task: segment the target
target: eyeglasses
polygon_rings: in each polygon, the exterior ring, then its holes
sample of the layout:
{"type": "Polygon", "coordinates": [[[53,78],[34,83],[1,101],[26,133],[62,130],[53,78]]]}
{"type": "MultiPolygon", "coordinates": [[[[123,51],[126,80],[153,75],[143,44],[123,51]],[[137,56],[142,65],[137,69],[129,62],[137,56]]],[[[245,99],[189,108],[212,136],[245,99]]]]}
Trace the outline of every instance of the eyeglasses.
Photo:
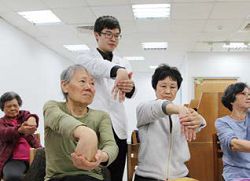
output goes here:
{"type": "Polygon", "coordinates": [[[250,96],[250,93],[248,92],[240,92],[237,94],[242,95],[243,95],[247,97],[250,96]]]}
{"type": "Polygon", "coordinates": [[[100,34],[102,34],[106,37],[104,38],[111,39],[114,37],[116,41],[117,40],[118,40],[122,38],[122,35],[120,34],[114,34],[110,32],[100,32],[100,34]]]}

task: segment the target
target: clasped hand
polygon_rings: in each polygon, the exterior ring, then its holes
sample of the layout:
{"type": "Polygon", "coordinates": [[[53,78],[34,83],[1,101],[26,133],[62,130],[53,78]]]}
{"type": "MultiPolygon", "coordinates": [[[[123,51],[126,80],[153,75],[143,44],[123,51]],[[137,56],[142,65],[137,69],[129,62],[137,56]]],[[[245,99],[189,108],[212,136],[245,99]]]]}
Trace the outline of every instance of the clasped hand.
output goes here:
{"type": "Polygon", "coordinates": [[[179,117],[180,120],[182,133],[184,133],[185,137],[186,137],[187,141],[191,141],[196,139],[196,128],[198,128],[200,126],[202,118],[201,118],[200,114],[197,113],[194,109],[188,108],[182,108],[184,109],[180,112],[179,117]]]}
{"type": "Polygon", "coordinates": [[[93,161],[88,161],[83,154],[79,154],[75,153],[75,152],[71,154],[71,158],[74,166],[79,169],[84,170],[92,170],[99,166],[102,161],[102,152],[101,150],[97,150],[97,152],[95,156],[93,161]]]}
{"type": "Polygon", "coordinates": [[[23,134],[25,135],[29,135],[34,134],[37,129],[37,125],[36,120],[34,117],[30,117],[30,118],[21,124],[22,125],[18,128],[18,132],[23,134]]]}
{"type": "Polygon", "coordinates": [[[116,100],[118,95],[118,98],[119,102],[123,102],[125,99],[125,94],[131,92],[134,86],[134,82],[130,79],[132,79],[132,72],[128,73],[124,71],[126,71],[125,69],[123,72],[119,74],[117,72],[117,76],[112,91],[113,98],[116,100]]]}

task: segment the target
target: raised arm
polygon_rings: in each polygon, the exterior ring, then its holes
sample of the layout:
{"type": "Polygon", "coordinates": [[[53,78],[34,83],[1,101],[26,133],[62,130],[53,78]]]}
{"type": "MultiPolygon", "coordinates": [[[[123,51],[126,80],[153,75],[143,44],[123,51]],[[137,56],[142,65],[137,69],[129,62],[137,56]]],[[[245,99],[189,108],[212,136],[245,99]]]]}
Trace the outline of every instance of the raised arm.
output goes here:
{"type": "Polygon", "coordinates": [[[216,119],[215,125],[218,137],[220,141],[220,143],[229,149],[236,152],[250,152],[250,141],[248,140],[238,138],[238,137],[235,132],[229,125],[229,124],[224,121],[225,120],[219,119],[217,121],[216,119]]]}
{"type": "Polygon", "coordinates": [[[49,101],[44,105],[43,110],[45,124],[45,128],[47,127],[51,129],[56,132],[60,133],[62,135],[71,139],[75,139],[74,135],[74,130],[79,126],[85,126],[84,124],[70,115],[66,113],[61,110],[58,104],[58,102],[54,101],[49,101]]]}

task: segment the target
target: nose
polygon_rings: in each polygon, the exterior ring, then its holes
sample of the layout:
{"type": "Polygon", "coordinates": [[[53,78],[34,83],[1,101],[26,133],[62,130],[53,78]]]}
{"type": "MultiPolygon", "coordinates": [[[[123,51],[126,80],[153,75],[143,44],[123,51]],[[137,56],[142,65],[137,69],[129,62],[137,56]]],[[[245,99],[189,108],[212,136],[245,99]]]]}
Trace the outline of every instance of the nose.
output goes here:
{"type": "Polygon", "coordinates": [[[170,87],[166,87],[165,89],[165,93],[170,93],[171,92],[170,87]]]}
{"type": "Polygon", "coordinates": [[[118,39],[116,39],[114,34],[112,34],[111,39],[112,41],[116,41],[118,39]]]}

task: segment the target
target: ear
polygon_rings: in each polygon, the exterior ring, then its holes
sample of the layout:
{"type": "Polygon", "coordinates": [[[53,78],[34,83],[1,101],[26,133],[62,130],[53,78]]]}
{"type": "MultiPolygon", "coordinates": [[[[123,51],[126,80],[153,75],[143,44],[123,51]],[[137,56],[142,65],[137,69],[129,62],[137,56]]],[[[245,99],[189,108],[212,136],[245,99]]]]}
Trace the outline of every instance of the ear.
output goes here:
{"type": "Polygon", "coordinates": [[[64,93],[68,93],[68,83],[64,81],[61,81],[61,88],[64,93]]]}
{"type": "Polygon", "coordinates": [[[97,42],[100,36],[98,32],[94,32],[94,35],[97,42]]]}

